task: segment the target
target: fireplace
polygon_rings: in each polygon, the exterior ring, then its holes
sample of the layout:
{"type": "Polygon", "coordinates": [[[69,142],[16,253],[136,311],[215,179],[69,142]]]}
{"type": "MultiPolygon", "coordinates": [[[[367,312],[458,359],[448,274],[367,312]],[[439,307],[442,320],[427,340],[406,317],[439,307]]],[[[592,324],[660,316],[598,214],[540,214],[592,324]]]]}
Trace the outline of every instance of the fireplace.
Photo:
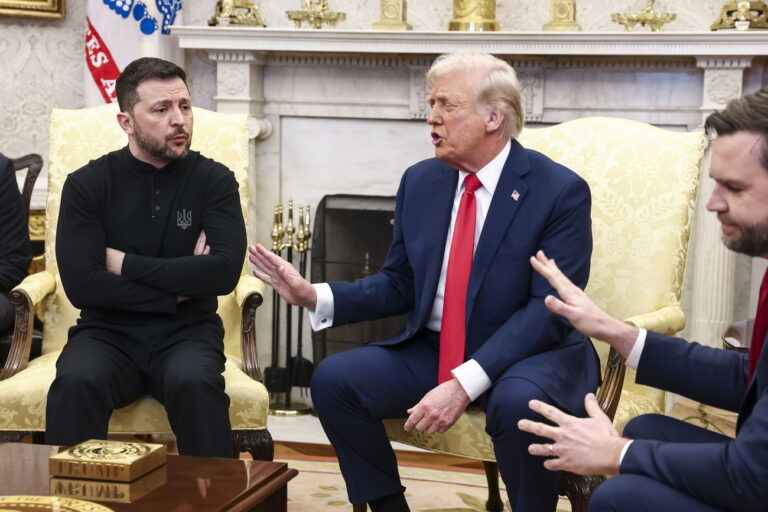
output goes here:
{"type": "MultiPolygon", "coordinates": [[[[321,201],[316,212],[311,251],[311,273],[313,282],[340,281],[351,281],[377,272],[383,264],[392,240],[393,218],[395,200],[394,196],[339,195],[326,195],[321,201]]],[[[407,315],[393,317],[326,329],[312,334],[313,348],[313,359],[316,364],[326,356],[389,337],[403,329],[407,315]]]]}

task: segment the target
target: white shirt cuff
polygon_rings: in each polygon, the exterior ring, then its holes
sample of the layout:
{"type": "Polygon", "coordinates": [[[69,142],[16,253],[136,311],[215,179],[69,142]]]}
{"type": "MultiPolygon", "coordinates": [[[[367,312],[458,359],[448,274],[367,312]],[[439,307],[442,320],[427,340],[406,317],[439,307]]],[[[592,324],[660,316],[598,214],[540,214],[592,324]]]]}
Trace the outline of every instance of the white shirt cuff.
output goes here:
{"type": "Polygon", "coordinates": [[[625,365],[633,369],[637,369],[644,346],[647,334],[647,330],[640,328],[635,343],[632,348],[626,360],[625,365]]]}
{"type": "Polygon", "coordinates": [[[492,385],[488,376],[476,360],[470,359],[461,365],[453,369],[451,373],[459,382],[462,387],[469,397],[471,402],[475,400],[492,385]]]}
{"type": "Polygon", "coordinates": [[[623,460],[630,445],[631,445],[633,441],[631,440],[624,445],[620,454],[619,463],[619,467],[620,467],[623,460]]]}
{"type": "Polygon", "coordinates": [[[317,300],[315,311],[307,310],[311,327],[313,331],[317,331],[333,326],[334,309],[333,294],[330,286],[326,283],[319,283],[311,285],[315,288],[317,300]]]}

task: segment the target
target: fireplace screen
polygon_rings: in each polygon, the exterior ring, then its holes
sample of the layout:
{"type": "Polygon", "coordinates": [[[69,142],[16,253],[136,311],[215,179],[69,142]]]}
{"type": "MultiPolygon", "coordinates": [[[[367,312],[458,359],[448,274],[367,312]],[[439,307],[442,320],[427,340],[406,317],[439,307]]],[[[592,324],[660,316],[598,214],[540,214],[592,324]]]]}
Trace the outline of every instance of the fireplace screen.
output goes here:
{"type": "MultiPolygon", "coordinates": [[[[395,198],[391,196],[330,195],[323,198],[316,211],[311,250],[311,274],[313,282],[342,281],[351,281],[377,272],[384,262],[392,237],[395,198]]],[[[406,315],[388,318],[326,329],[312,334],[313,346],[313,357],[315,365],[326,356],[394,335],[405,327],[406,315]]]]}

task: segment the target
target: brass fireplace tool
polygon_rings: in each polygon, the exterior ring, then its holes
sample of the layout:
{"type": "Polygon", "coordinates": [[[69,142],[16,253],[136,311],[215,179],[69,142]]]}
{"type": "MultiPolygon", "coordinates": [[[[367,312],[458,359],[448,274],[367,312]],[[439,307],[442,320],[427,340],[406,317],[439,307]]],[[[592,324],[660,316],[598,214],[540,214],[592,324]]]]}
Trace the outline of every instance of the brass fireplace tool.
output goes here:
{"type": "MultiPolygon", "coordinates": [[[[292,357],[293,345],[293,306],[286,304],[285,367],[279,367],[279,351],[281,316],[280,296],[273,289],[272,332],[272,353],[271,366],[265,369],[265,384],[273,399],[269,412],[278,415],[297,415],[309,413],[312,408],[304,404],[291,402],[291,392],[294,386],[300,387],[302,396],[309,383],[313,369],[312,363],[303,356],[303,308],[298,308],[296,343],[296,355],[292,357]],[[284,395],[284,400],[281,404],[273,397],[280,392],[284,395]]],[[[275,205],[273,225],[271,233],[272,243],[271,251],[285,259],[293,265],[294,251],[298,254],[298,269],[302,277],[306,277],[307,257],[311,237],[310,220],[310,205],[298,205],[298,230],[293,219],[294,204],[292,198],[288,203],[287,222],[283,225],[284,206],[281,202],[275,205]]]]}

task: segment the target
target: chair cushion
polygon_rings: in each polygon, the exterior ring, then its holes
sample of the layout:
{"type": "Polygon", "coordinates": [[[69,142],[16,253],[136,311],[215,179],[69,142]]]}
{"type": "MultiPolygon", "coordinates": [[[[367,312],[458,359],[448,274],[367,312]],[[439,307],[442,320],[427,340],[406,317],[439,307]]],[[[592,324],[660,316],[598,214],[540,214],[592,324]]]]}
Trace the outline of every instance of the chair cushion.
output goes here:
{"type": "MultiPolygon", "coordinates": [[[[0,382],[0,431],[45,431],[45,412],[48,390],[55,376],[56,369],[55,364],[60,351],[45,354],[31,361],[25,370],[8,379],[0,382]]],[[[225,366],[226,391],[231,400],[230,415],[233,430],[257,430],[266,428],[269,398],[266,388],[260,382],[253,380],[228,360],[225,366]]],[[[123,433],[136,434],[169,433],[171,429],[163,406],[153,398],[146,396],[136,402],[113,413],[109,428],[110,433],[119,434],[123,433]]]]}
{"type": "Polygon", "coordinates": [[[402,429],[406,419],[390,419],[383,422],[388,436],[390,440],[441,453],[459,455],[474,459],[488,461],[496,461],[490,437],[485,432],[486,415],[480,407],[470,406],[467,410],[448,431],[443,434],[428,434],[414,430],[407,432],[402,429]]]}

